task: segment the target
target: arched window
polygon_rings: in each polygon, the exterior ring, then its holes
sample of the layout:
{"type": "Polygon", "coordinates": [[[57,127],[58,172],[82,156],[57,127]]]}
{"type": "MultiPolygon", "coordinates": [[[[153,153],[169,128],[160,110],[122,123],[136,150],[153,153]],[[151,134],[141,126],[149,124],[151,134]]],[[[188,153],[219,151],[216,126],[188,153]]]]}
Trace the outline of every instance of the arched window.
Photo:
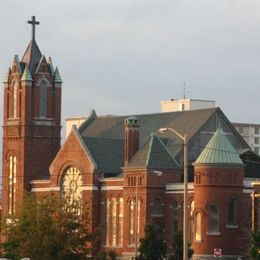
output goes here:
{"type": "Polygon", "coordinates": [[[155,216],[161,216],[163,215],[163,211],[162,204],[160,200],[161,199],[156,198],[153,202],[152,215],[155,216]]]}
{"type": "Polygon", "coordinates": [[[47,100],[47,82],[43,80],[40,83],[40,95],[39,99],[40,97],[39,104],[39,117],[44,117],[42,118],[46,117],[47,100]]]}
{"type": "Polygon", "coordinates": [[[217,205],[213,203],[211,204],[210,204],[208,208],[209,212],[208,217],[208,233],[219,233],[219,210],[217,205]]]}
{"type": "Polygon", "coordinates": [[[120,246],[122,246],[123,242],[123,230],[124,214],[124,202],[123,198],[120,198],[119,201],[119,221],[118,230],[119,228],[118,233],[118,241],[120,246]]]}
{"type": "Polygon", "coordinates": [[[192,241],[193,241],[195,234],[194,236],[195,232],[195,224],[194,209],[195,205],[194,207],[194,201],[193,199],[190,203],[190,209],[189,224],[189,240],[192,241]]]}
{"type": "Polygon", "coordinates": [[[11,86],[12,86],[10,91],[11,93],[11,100],[9,101],[10,107],[10,112],[9,114],[11,118],[17,118],[18,116],[18,101],[19,87],[18,83],[15,79],[13,82],[12,80],[11,86]]]}
{"type": "Polygon", "coordinates": [[[136,226],[137,224],[137,231],[136,229],[137,235],[136,233],[137,237],[137,243],[139,243],[140,227],[140,216],[141,202],[142,201],[138,200],[137,207],[137,221],[136,226]]]}
{"type": "Polygon", "coordinates": [[[236,198],[232,197],[232,199],[231,197],[228,203],[228,225],[232,226],[236,226],[237,224],[237,211],[238,203],[236,198]]]}
{"type": "Polygon", "coordinates": [[[111,236],[112,246],[116,246],[117,242],[117,202],[116,198],[114,198],[112,199],[111,208],[111,214],[112,218],[111,223],[111,236]]]}
{"type": "Polygon", "coordinates": [[[129,204],[129,243],[130,245],[134,245],[135,241],[134,232],[134,202],[132,199],[129,204]]]}
{"type": "Polygon", "coordinates": [[[9,214],[13,214],[15,213],[16,195],[16,177],[17,163],[16,156],[10,156],[9,159],[9,167],[8,186],[8,212],[9,214]]]}
{"type": "Polygon", "coordinates": [[[172,226],[173,232],[176,232],[178,229],[178,219],[179,221],[178,214],[178,210],[180,206],[179,206],[177,202],[174,202],[172,205],[172,226]]]}
{"type": "Polygon", "coordinates": [[[190,204],[190,215],[192,218],[194,211],[194,200],[192,200],[190,204]]]}
{"type": "Polygon", "coordinates": [[[105,216],[106,221],[106,225],[105,229],[106,235],[105,233],[106,240],[105,244],[108,245],[110,245],[110,241],[109,238],[110,234],[109,230],[110,224],[109,222],[110,218],[110,201],[108,198],[106,201],[106,216],[105,214],[106,218],[105,216]]]}
{"type": "Polygon", "coordinates": [[[201,241],[202,239],[201,234],[201,230],[202,216],[200,212],[197,212],[195,215],[195,241],[201,241]]]}
{"type": "Polygon", "coordinates": [[[81,213],[82,205],[82,178],[81,173],[79,169],[75,167],[70,167],[65,170],[65,171],[63,175],[62,184],[61,182],[62,196],[63,200],[65,209],[76,213],[79,214],[81,213]]]}

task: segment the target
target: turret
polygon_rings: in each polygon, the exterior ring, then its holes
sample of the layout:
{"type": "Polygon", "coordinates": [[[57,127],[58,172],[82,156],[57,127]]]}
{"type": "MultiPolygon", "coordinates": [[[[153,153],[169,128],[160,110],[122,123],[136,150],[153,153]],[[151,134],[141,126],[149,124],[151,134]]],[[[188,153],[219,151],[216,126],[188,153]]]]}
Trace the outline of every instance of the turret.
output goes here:
{"type": "Polygon", "coordinates": [[[193,242],[193,247],[195,252],[193,258],[196,259],[214,259],[213,255],[215,247],[222,250],[223,259],[237,259],[242,253],[240,247],[240,239],[242,235],[241,231],[246,227],[242,220],[243,214],[239,206],[242,200],[243,190],[244,165],[235,149],[233,147],[223,131],[220,128],[215,133],[200,155],[194,163],[194,207],[194,218],[195,232],[193,242]]]}

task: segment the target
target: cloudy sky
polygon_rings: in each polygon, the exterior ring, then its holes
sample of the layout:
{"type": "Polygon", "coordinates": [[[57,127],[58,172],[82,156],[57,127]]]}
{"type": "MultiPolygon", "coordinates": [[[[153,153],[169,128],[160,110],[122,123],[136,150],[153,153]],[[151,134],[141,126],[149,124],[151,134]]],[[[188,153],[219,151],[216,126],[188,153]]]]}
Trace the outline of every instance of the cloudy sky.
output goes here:
{"type": "MultiPolygon", "coordinates": [[[[21,58],[29,42],[31,29],[25,22],[34,14],[41,24],[37,26],[36,39],[43,54],[52,57],[54,64],[58,66],[64,83],[63,89],[62,118],[79,115],[88,115],[92,108],[96,109],[97,114],[128,114],[160,112],[160,101],[183,97],[183,83],[186,82],[186,93],[189,98],[214,99],[231,121],[260,123],[259,117],[260,107],[260,0],[114,0],[9,0],[0,2],[0,80],[2,81],[16,53],[21,58]]],[[[2,110],[0,119],[2,123],[2,110]]]]}

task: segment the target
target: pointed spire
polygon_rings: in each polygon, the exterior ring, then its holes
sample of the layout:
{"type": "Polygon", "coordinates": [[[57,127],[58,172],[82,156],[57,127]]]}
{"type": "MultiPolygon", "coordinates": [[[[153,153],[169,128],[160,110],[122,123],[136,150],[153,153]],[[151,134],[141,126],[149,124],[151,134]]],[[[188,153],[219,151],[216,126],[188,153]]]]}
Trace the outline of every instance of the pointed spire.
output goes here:
{"type": "Polygon", "coordinates": [[[4,84],[7,84],[8,82],[9,76],[11,72],[11,69],[9,68],[7,73],[3,81],[4,84]]]}
{"type": "Polygon", "coordinates": [[[32,82],[33,80],[29,69],[29,65],[27,63],[24,70],[21,80],[22,81],[27,81],[32,82]]]}
{"type": "Polygon", "coordinates": [[[14,58],[14,63],[16,64],[17,68],[17,72],[21,74],[22,72],[19,59],[18,55],[15,55],[14,58]]]}
{"type": "Polygon", "coordinates": [[[49,64],[51,71],[52,77],[54,74],[54,69],[51,57],[49,57],[47,61],[48,65],[49,64]]]}
{"type": "Polygon", "coordinates": [[[54,82],[57,83],[63,84],[61,83],[63,83],[58,69],[57,66],[54,73],[54,82]]]}
{"type": "Polygon", "coordinates": [[[34,73],[42,57],[41,51],[40,50],[36,42],[35,41],[31,41],[28,46],[26,50],[22,59],[22,62],[30,65],[29,66],[29,67],[31,74],[35,74],[34,73]]]}

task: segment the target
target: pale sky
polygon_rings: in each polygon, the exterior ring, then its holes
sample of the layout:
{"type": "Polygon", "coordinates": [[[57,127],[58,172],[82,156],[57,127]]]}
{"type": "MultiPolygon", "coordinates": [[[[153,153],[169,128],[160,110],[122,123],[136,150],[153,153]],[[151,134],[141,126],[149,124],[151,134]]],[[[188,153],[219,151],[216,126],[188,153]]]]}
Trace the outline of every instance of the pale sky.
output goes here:
{"type": "MultiPolygon", "coordinates": [[[[94,108],[98,114],[132,114],[160,112],[160,101],[183,97],[183,83],[186,82],[186,93],[189,98],[214,99],[231,121],[235,122],[260,123],[259,115],[260,109],[259,95],[260,81],[260,0],[87,0],[2,0],[0,4],[0,77],[1,83],[13,59],[14,54],[19,54],[20,60],[30,40],[31,27],[25,23],[34,14],[41,24],[36,28],[36,40],[43,54],[52,57],[54,64],[58,66],[62,78],[64,82],[62,92],[62,118],[80,115],[88,115],[90,110],[94,108]]],[[[2,108],[0,118],[2,123],[2,108]]]]}

